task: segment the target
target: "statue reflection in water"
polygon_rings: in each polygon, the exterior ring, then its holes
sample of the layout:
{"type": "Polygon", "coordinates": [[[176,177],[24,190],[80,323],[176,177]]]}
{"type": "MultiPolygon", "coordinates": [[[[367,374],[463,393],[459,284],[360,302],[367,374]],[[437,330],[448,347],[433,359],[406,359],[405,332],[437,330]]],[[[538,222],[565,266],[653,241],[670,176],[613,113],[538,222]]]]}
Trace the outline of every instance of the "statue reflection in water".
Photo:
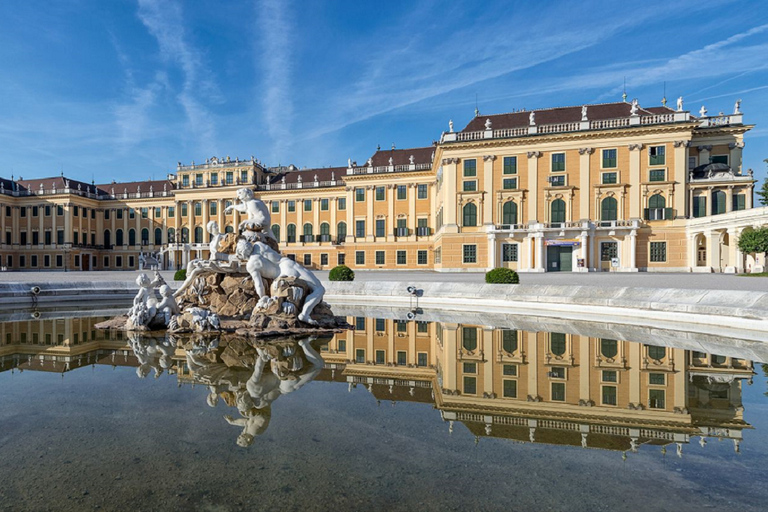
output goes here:
{"type": "Polygon", "coordinates": [[[139,364],[136,370],[138,378],[146,378],[154,369],[156,378],[166,371],[168,371],[172,368],[176,342],[168,336],[151,337],[147,336],[142,336],[135,332],[128,332],[128,340],[130,345],[139,364]]]}

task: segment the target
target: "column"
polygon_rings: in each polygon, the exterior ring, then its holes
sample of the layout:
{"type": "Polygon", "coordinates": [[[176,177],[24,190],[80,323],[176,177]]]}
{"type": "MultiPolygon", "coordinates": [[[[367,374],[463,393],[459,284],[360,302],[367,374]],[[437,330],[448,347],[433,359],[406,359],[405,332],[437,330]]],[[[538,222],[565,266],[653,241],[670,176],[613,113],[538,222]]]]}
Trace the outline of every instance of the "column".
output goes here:
{"type": "Polygon", "coordinates": [[[729,185],[726,189],[726,212],[731,212],[733,209],[733,191],[734,187],[733,185],[729,185]]]}
{"type": "Polygon", "coordinates": [[[72,220],[71,215],[72,213],[70,204],[66,204],[64,207],[64,233],[65,231],[64,240],[65,243],[72,243],[72,220]]]}
{"type": "Polygon", "coordinates": [[[688,147],[691,141],[687,140],[685,141],[674,141],[674,179],[676,187],[680,187],[678,192],[676,190],[673,206],[676,211],[675,216],[686,216],[690,208],[686,204],[686,191],[688,179],[688,147]]]}
{"type": "MultiPolygon", "coordinates": [[[[6,221],[5,208],[8,205],[0,203],[0,244],[5,244],[6,221]]],[[[5,263],[0,262],[0,267],[5,263]]],[[[55,206],[54,208],[54,216],[55,214],[55,206]]]]}
{"type": "Polygon", "coordinates": [[[456,201],[457,203],[457,180],[459,179],[457,170],[459,161],[459,158],[446,158],[442,160],[443,172],[443,177],[444,199],[443,204],[444,226],[445,233],[458,233],[456,201]]]}
{"type": "Polygon", "coordinates": [[[710,271],[720,271],[720,255],[719,232],[715,231],[709,231],[705,233],[707,248],[707,265],[710,271]]]}
{"type": "MultiPolygon", "coordinates": [[[[487,198],[491,198],[493,193],[493,164],[497,157],[494,155],[485,155],[483,158],[483,191],[487,198]]],[[[494,223],[493,214],[493,200],[486,200],[483,205],[483,223],[490,225],[494,223]]]]}
{"type": "Polygon", "coordinates": [[[630,182],[630,186],[629,190],[630,198],[630,207],[629,218],[642,218],[642,213],[640,200],[641,166],[641,159],[643,144],[629,144],[630,158],[629,168],[630,182]]]}
{"type": "Polygon", "coordinates": [[[208,244],[209,236],[207,232],[207,227],[209,215],[209,204],[208,200],[204,199],[202,201],[201,199],[202,217],[203,238],[202,240],[203,244],[208,244]]]}
{"type": "Polygon", "coordinates": [[[711,148],[712,150],[712,145],[704,145],[698,146],[699,154],[699,165],[704,165],[710,163],[711,158],[710,154],[711,148]]]}
{"type": "Polygon", "coordinates": [[[287,244],[287,201],[281,198],[280,203],[280,212],[281,240],[281,244],[287,244]]]}
{"type": "Polygon", "coordinates": [[[634,272],[638,271],[636,263],[637,236],[637,232],[633,229],[629,235],[629,250],[630,254],[629,263],[629,271],[634,272]]]}
{"type": "MultiPolygon", "coordinates": [[[[123,210],[123,249],[127,248],[128,240],[128,216],[129,218],[128,208],[122,208],[123,210]]],[[[123,263],[127,266],[127,261],[123,263]]]]}
{"type": "MultiPolygon", "coordinates": [[[[45,205],[39,205],[38,208],[38,218],[39,222],[38,235],[38,245],[43,247],[44,243],[44,219],[45,205]]],[[[0,214],[4,215],[4,212],[0,212],[0,214]]],[[[42,267],[42,260],[40,264],[42,267]]]]}
{"type": "Polygon", "coordinates": [[[395,185],[390,184],[386,186],[385,191],[387,202],[388,212],[386,222],[386,231],[387,241],[394,241],[395,217],[395,213],[394,209],[395,203],[395,193],[396,195],[395,185]]]}
{"type": "Polygon", "coordinates": [[[577,271],[588,272],[591,263],[591,259],[589,257],[589,245],[588,235],[587,231],[582,231],[580,236],[581,248],[581,252],[580,250],[581,257],[584,261],[584,267],[580,268],[579,269],[577,265],[577,271]]]}
{"type": "Polygon", "coordinates": [[[535,257],[536,265],[533,271],[538,272],[546,272],[544,260],[544,238],[543,233],[537,233],[535,236],[536,244],[535,253],[535,257]]]}
{"type": "Polygon", "coordinates": [[[724,270],[725,272],[734,273],[744,273],[743,255],[741,251],[739,250],[737,242],[742,230],[731,228],[727,231],[729,239],[729,247],[730,251],[729,256],[730,267],[724,270]]]}
{"type": "Polygon", "coordinates": [[[28,205],[27,210],[27,224],[26,228],[27,234],[27,245],[31,246],[32,242],[32,207],[28,205]]]}
{"type": "Polygon", "coordinates": [[[443,381],[443,388],[453,390],[457,389],[456,360],[458,348],[457,345],[457,334],[458,324],[445,324],[443,331],[444,341],[444,363],[442,366],[444,378],[443,381]]]}
{"type": "Polygon", "coordinates": [[[538,212],[537,214],[539,192],[538,187],[538,160],[543,154],[539,151],[531,151],[527,153],[528,159],[528,188],[530,196],[528,207],[528,219],[529,223],[538,222],[538,212]]]}
{"type": "Polygon", "coordinates": [[[320,227],[320,198],[315,198],[311,201],[313,201],[313,225],[314,225],[313,229],[313,233],[315,233],[316,237],[319,237],[320,227]]]}
{"type": "Polygon", "coordinates": [[[589,208],[590,186],[590,156],[594,150],[593,148],[579,148],[579,184],[580,204],[579,219],[583,220],[590,219],[589,208]]]}
{"type": "Polygon", "coordinates": [[[297,199],[296,204],[296,221],[297,227],[296,226],[297,236],[297,241],[302,240],[303,232],[303,221],[304,223],[303,212],[304,207],[303,204],[303,199],[297,199]]]}
{"type": "Polygon", "coordinates": [[[348,236],[355,236],[354,213],[355,204],[354,201],[354,191],[353,187],[346,187],[346,216],[347,230],[348,236]]]}
{"type": "Polygon", "coordinates": [[[494,356],[493,337],[494,331],[492,327],[487,326],[483,326],[482,334],[483,332],[483,351],[484,355],[483,372],[483,390],[490,396],[493,392],[494,370],[494,356]]]}
{"type": "Polygon", "coordinates": [[[590,391],[590,372],[591,368],[590,359],[590,339],[586,336],[580,336],[579,347],[579,399],[585,402],[589,402],[591,398],[590,391]]]}
{"type": "Polygon", "coordinates": [[[538,391],[538,342],[539,332],[524,332],[527,339],[528,369],[528,396],[534,399],[539,396],[538,391]]]}
{"type": "Polygon", "coordinates": [[[374,191],[375,187],[369,184],[366,188],[366,242],[374,242],[375,227],[374,204],[374,191]]]}
{"type": "Polygon", "coordinates": [[[416,207],[417,185],[414,183],[410,183],[408,186],[408,219],[407,226],[412,230],[410,235],[409,240],[415,240],[417,222],[416,217],[416,207]]]}
{"type": "MultiPolygon", "coordinates": [[[[57,242],[57,205],[53,203],[52,208],[52,227],[51,242],[54,246],[57,242]]],[[[3,231],[5,231],[5,217],[4,212],[0,212],[2,213],[3,223],[3,231]]],[[[54,263],[52,261],[52,266],[54,263]]]]}
{"type": "Polygon", "coordinates": [[[534,271],[534,239],[535,235],[530,234],[525,238],[526,256],[526,271],[534,271]]]}
{"type": "Polygon", "coordinates": [[[498,267],[498,250],[496,237],[496,233],[489,232],[487,237],[488,239],[488,270],[498,267]]]}
{"type": "Polygon", "coordinates": [[[740,174],[742,171],[742,150],[744,146],[744,141],[738,141],[729,144],[730,153],[729,157],[730,167],[735,171],[740,174]]]}
{"type": "MultiPolygon", "coordinates": [[[[416,366],[417,362],[416,345],[415,322],[409,322],[409,340],[406,363],[416,366]]],[[[434,358],[434,351],[432,350],[432,355],[434,358]]]]}
{"type": "Polygon", "coordinates": [[[336,198],[329,198],[330,218],[330,232],[336,235],[339,234],[336,232],[337,226],[337,202],[336,198]]]}
{"type": "MultiPolygon", "coordinates": [[[[387,333],[388,341],[386,358],[386,362],[390,363],[394,363],[396,361],[395,356],[395,348],[394,344],[395,336],[395,328],[394,323],[391,323],[387,333]]],[[[408,325],[409,327],[415,323],[409,321],[408,325]]]]}
{"type": "MultiPolygon", "coordinates": [[[[642,403],[640,390],[642,374],[641,369],[641,355],[642,345],[638,343],[623,341],[618,343],[624,343],[626,348],[629,353],[629,370],[626,375],[629,381],[629,404],[638,404],[642,403]]],[[[686,373],[681,371],[681,374],[686,373]]]]}
{"type": "Polygon", "coordinates": [[[686,377],[686,372],[681,370],[685,365],[685,349],[669,348],[674,361],[676,362],[676,366],[680,367],[677,371],[672,374],[674,381],[674,394],[673,407],[678,408],[681,410],[685,408],[688,397],[687,392],[688,380],[686,377]]]}

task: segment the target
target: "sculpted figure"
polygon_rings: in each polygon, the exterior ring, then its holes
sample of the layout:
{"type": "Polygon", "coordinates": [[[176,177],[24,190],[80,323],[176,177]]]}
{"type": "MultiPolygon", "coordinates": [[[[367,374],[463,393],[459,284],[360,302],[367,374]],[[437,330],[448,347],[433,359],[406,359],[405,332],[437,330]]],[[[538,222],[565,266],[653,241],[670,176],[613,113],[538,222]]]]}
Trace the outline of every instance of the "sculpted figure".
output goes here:
{"type": "Polygon", "coordinates": [[[220,244],[226,237],[235,235],[224,234],[220,232],[217,221],[210,221],[206,227],[208,231],[212,236],[209,246],[210,255],[208,260],[202,259],[195,259],[190,261],[187,267],[186,279],[173,295],[179,298],[195,281],[198,276],[206,274],[218,272],[223,273],[232,273],[240,270],[240,263],[237,255],[232,255],[220,252],[220,244]]]}
{"type": "Polygon", "coordinates": [[[161,275],[156,270],[155,277],[152,281],[147,275],[143,273],[138,276],[136,280],[139,290],[133,301],[133,307],[128,311],[129,323],[133,323],[133,327],[140,327],[147,326],[155,316],[157,310],[156,305],[156,299],[154,295],[154,289],[158,286],[166,284],[161,275]]]}
{"type": "Polygon", "coordinates": [[[269,210],[263,201],[254,198],[253,191],[248,188],[242,188],[237,191],[236,196],[240,203],[225,208],[225,213],[235,210],[241,213],[247,214],[247,219],[240,223],[240,229],[246,228],[254,231],[262,231],[269,238],[277,242],[270,228],[271,218],[269,210]]]}
{"type": "Polygon", "coordinates": [[[246,269],[253,279],[255,289],[260,298],[267,296],[262,278],[274,280],[280,277],[292,277],[299,278],[305,282],[309,288],[302,310],[297,317],[301,321],[313,325],[317,325],[316,321],[311,318],[311,314],[316,305],[322,301],[325,290],[318,278],[303,266],[287,257],[283,257],[264,243],[258,242],[253,245],[251,254],[246,265],[246,269]]]}
{"type": "Polygon", "coordinates": [[[681,95],[677,100],[677,110],[678,112],[682,112],[683,110],[683,98],[681,95]]]}

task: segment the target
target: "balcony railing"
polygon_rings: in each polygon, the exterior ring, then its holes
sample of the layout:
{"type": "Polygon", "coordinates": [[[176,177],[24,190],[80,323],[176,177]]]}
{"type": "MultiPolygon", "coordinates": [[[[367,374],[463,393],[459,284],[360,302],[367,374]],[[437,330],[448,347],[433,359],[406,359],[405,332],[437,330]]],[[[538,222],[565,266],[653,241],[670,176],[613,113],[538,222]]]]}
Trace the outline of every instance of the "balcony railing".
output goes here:
{"type": "Polygon", "coordinates": [[[332,240],[332,238],[330,234],[322,234],[318,236],[318,241],[321,242],[331,242],[332,240]]]}
{"type": "Polygon", "coordinates": [[[310,243],[315,241],[315,239],[314,235],[303,235],[300,237],[300,241],[304,243],[310,243]]]}
{"type": "Polygon", "coordinates": [[[406,227],[398,227],[394,229],[394,236],[397,237],[406,237],[410,235],[410,229],[406,227]]]}
{"type": "Polygon", "coordinates": [[[676,211],[672,208],[644,208],[644,220],[650,221],[661,220],[673,220],[676,216],[676,211]]]}
{"type": "Polygon", "coordinates": [[[429,227],[422,226],[416,228],[416,235],[419,236],[430,236],[431,234],[431,228],[429,227]]]}

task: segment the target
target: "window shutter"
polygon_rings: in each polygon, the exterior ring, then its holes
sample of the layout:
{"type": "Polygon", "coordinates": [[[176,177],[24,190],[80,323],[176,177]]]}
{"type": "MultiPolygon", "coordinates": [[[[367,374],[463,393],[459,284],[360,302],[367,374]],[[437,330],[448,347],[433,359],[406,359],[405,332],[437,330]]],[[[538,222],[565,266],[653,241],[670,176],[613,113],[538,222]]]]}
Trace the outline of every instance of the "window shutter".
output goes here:
{"type": "Polygon", "coordinates": [[[649,208],[645,208],[644,211],[644,220],[649,220],[650,216],[650,210],[649,208]]]}
{"type": "Polygon", "coordinates": [[[672,220],[674,216],[673,213],[673,209],[668,207],[664,209],[664,219],[668,220],[672,220]]]}

